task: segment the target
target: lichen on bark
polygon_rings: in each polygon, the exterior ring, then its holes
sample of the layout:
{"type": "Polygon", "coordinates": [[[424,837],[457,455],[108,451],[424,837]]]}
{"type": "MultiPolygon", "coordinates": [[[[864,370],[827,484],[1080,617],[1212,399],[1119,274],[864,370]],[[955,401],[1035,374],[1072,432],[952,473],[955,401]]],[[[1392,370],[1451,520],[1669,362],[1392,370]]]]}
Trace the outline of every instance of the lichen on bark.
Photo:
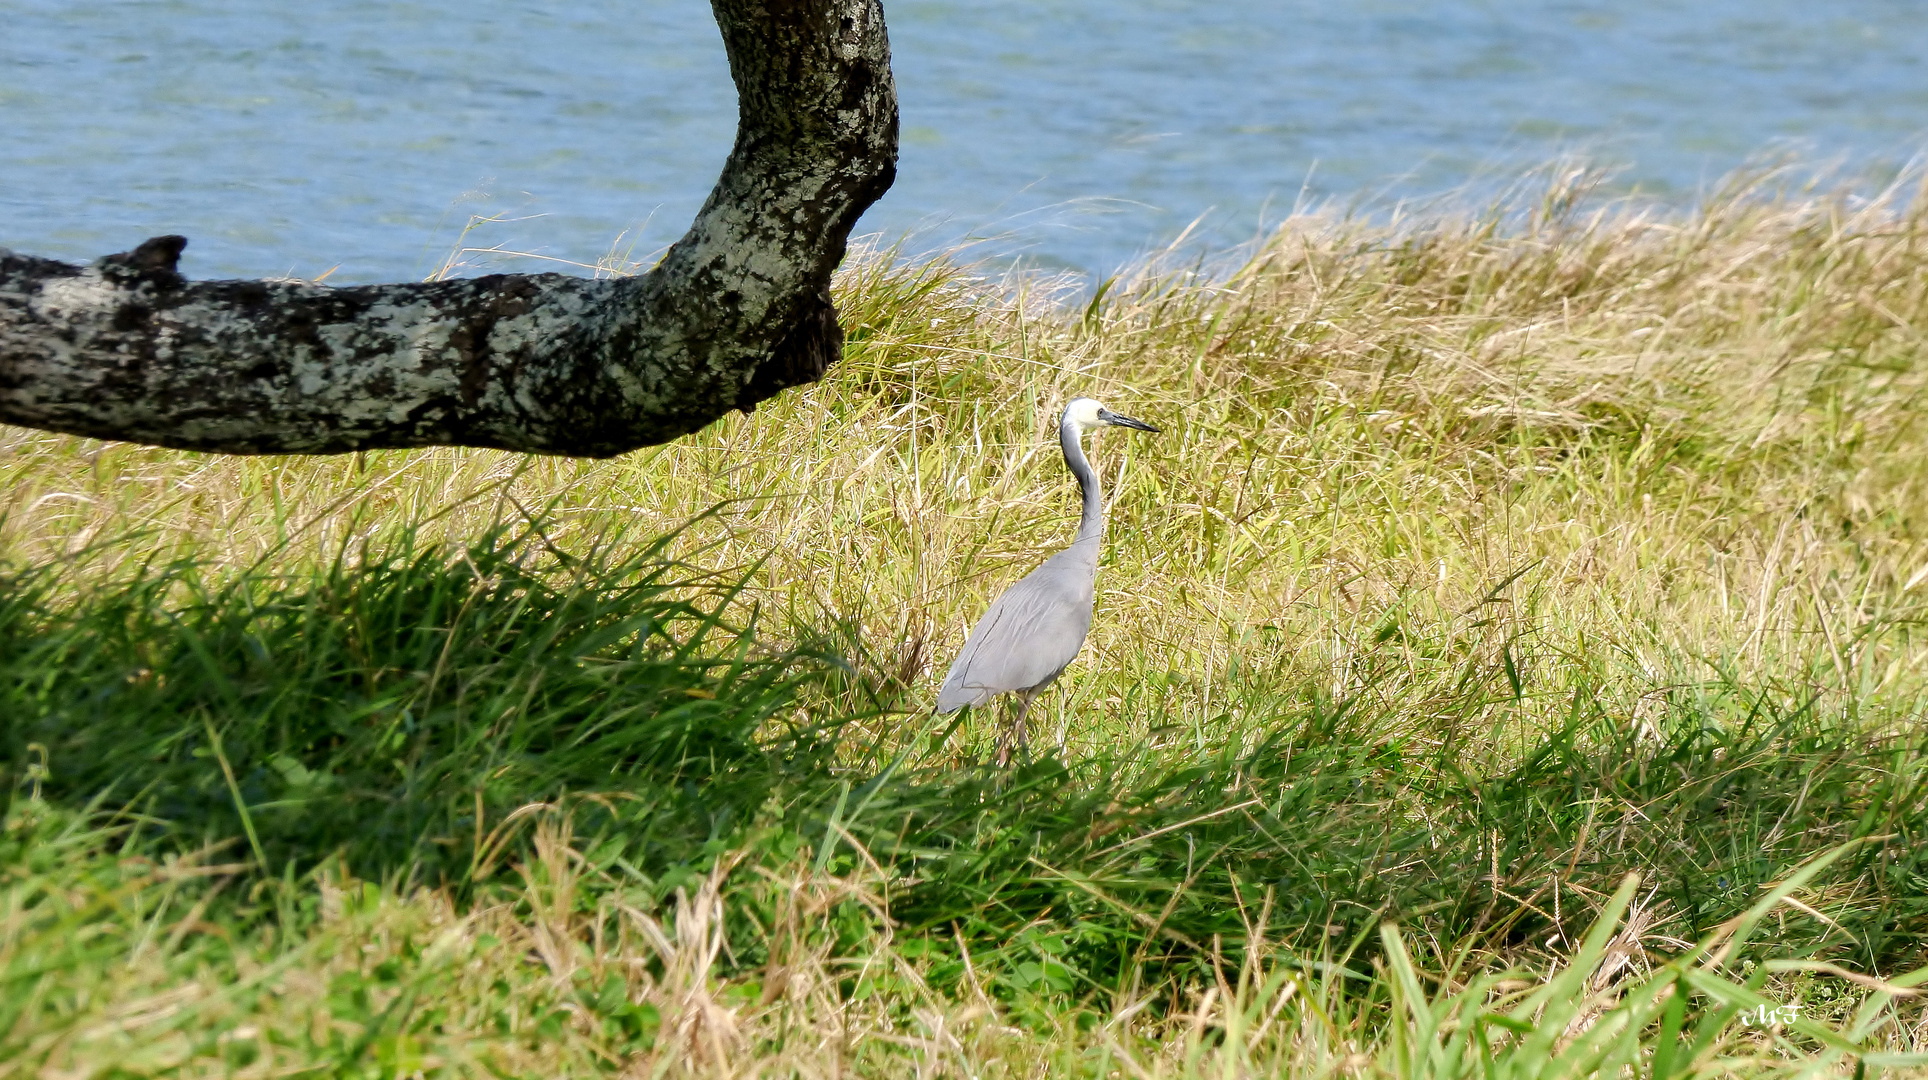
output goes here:
{"type": "Polygon", "coordinates": [[[608,280],[536,274],[334,288],[289,281],[188,281],[177,268],[186,239],[162,236],[84,267],[0,249],[0,423],[189,449],[241,453],[328,453],[381,448],[458,445],[599,457],[667,441],[822,375],[841,353],[842,335],[828,287],[853,225],[894,180],[898,114],[879,0],[712,0],[739,96],[738,137],[720,178],[687,234],[646,275],[608,280]]]}

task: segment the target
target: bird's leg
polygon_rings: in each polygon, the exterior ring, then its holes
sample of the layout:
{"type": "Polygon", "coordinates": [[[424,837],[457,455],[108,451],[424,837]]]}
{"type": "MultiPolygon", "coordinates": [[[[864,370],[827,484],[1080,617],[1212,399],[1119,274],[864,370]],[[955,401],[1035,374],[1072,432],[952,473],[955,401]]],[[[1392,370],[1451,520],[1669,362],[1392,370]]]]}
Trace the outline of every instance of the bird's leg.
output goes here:
{"type": "Polygon", "coordinates": [[[1018,705],[1014,720],[1000,734],[998,740],[997,764],[999,768],[1009,767],[1013,758],[1015,749],[1021,748],[1028,758],[1028,742],[1025,729],[1025,717],[1034,694],[1030,691],[1018,691],[1016,695],[1018,705]]]}
{"type": "Polygon", "coordinates": [[[1026,716],[1036,691],[1021,691],[1018,695],[1019,705],[1014,724],[1014,738],[1017,746],[1027,761],[1030,757],[1026,724],[1026,716]]]}

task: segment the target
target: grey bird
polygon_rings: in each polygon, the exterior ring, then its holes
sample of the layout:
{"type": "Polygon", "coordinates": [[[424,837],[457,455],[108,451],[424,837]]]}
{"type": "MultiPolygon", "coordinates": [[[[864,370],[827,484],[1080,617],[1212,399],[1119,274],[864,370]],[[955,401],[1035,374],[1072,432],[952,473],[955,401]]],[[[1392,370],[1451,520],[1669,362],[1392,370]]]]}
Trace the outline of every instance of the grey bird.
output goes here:
{"type": "Polygon", "coordinates": [[[1091,624],[1104,519],[1103,497],[1099,481],[1083,451],[1082,436],[1113,425],[1156,433],[1158,427],[1108,411],[1092,398],[1080,397],[1066,403],[1059,426],[1059,439],[1066,466],[1080,484],[1083,512],[1074,542],[1003,592],[977,622],[944,680],[937,699],[936,712],[943,715],[968,706],[983,706],[1002,693],[1016,693],[1018,706],[1011,739],[999,738],[998,765],[1009,764],[1013,742],[1028,752],[1024,721],[1033,698],[1051,684],[1080,652],[1091,624]]]}

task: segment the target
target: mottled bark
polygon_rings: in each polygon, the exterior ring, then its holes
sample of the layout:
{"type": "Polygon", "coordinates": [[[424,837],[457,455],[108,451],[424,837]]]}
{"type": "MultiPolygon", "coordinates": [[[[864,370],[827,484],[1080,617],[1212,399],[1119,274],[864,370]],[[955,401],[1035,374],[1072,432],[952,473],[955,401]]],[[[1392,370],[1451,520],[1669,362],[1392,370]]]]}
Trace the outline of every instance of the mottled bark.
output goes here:
{"type": "Polygon", "coordinates": [[[163,236],[85,267],[0,250],[0,422],[89,436],[233,453],[327,453],[377,448],[460,445],[602,457],[666,441],[823,374],[841,353],[842,335],[827,287],[854,223],[893,182],[898,115],[879,0],[712,0],[740,100],[738,137],[721,177],[689,231],[650,273],[603,282],[549,273],[340,288],[276,281],[188,281],[175,270],[185,239],[163,236]]]}

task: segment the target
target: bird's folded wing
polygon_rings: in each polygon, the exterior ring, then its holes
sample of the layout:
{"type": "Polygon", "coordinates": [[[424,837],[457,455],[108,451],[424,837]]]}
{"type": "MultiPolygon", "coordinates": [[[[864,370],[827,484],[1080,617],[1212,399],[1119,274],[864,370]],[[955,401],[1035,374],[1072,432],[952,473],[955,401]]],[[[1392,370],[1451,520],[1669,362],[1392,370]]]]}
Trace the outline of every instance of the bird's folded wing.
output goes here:
{"type": "Polygon", "coordinates": [[[972,631],[938,694],[937,711],[948,712],[967,705],[982,705],[999,693],[1033,688],[1049,681],[1076,657],[1088,631],[1091,617],[1090,600],[1055,587],[1055,582],[1025,578],[998,597],[972,631]]]}

